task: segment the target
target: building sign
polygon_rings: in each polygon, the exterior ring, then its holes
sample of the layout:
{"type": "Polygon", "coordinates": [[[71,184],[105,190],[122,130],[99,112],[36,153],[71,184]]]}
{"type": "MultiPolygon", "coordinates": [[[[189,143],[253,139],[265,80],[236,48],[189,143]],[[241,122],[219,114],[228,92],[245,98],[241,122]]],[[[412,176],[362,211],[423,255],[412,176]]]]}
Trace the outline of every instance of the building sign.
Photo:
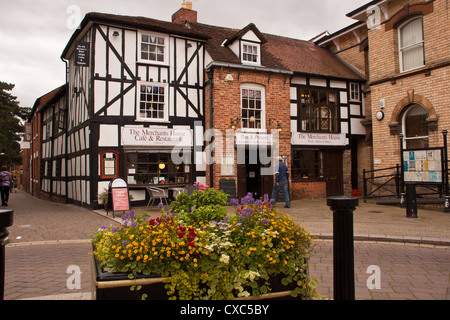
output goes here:
{"type": "Polygon", "coordinates": [[[291,141],[292,145],[313,145],[318,146],[316,145],[323,146],[343,146],[347,145],[347,141],[346,134],[341,133],[341,134],[316,133],[315,133],[294,132],[292,134],[291,141]]]}
{"type": "Polygon", "coordinates": [[[89,51],[90,46],[89,43],[83,42],[77,42],[75,45],[75,66],[85,67],[89,67],[89,51]]]}
{"type": "Polygon", "coordinates": [[[236,145],[272,145],[273,143],[273,135],[271,134],[246,133],[237,132],[236,135],[236,145]]]}
{"type": "Polygon", "coordinates": [[[442,163],[442,149],[428,149],[424,150],[403,150],[403,163],[404,183],[442,183],[443,174],[442,173],[443,168],[442,163]]]}
{"type": "Polygon", "coordinates": [[[172,146],[191,147],[193,144],[193,139],[192,130],[188,129],[176,129],[154,128],[132,127],[122,127],[122,146],[172,146]]]}

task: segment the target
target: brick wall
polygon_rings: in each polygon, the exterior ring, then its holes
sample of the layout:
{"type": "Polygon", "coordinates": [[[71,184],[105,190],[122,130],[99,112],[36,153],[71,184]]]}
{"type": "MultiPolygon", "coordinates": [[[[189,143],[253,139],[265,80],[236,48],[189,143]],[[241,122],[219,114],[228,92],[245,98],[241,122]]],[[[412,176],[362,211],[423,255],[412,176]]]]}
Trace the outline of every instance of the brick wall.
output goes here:
{"type": "Polygon", "coordinates": [[[358,71],[365,70],[367,80],[364,91],[364,100],[367,118],[365,122],[367,130],[367,139],[358,146],[358,171],[390,167],[400,163],[400,147],[399,134],[402,128],[397,125],[397,132],[390,132],[394,124],[401,121],[401,115],[404,110],[413,103],[418,103],[426,106],[430,116],[434,113],[437,118],[437,130],[429,130],[429,147],[443,146],[442,130],[446,129],[450,131],[450,115],[449,111],[450,91],[450,44],[448,40],[450,36],[450,28],[448,28],[448,5],[446,1],[436,1],[426,2],[419,0],[392,0],[387,5],[387,20],[381,15],[382,23],[379,28],[368,30],[365,25],[355,31],[345,32],[332,41],[327,42],[325,46],[358,71]],[[425,67],[405,72],[400,72],[398,41],[398,27],[403,23],[414,17],[418,10],[423,12],[425,67]],[[363,29],[366,29],[368,40],[368,54],[365,58],[357,43],[357,35],[364,35],[358,39],[363,40],[365,36],[363,29]],[[382,111],[386,114],[382,121],[376,120],[375,115],[380,109],[380,102],[383,98],[385,107],[382,111]],[[364,60],[364,66],[360,65],[364,60]]]}
{"type": "MultiPolygon", "coordinates": [[[[217,189],[220,179],[237,179],[237,156],[234,147],[226,149],[226,140],[225,142],[226,131],[230,129],[231,119],[235,120],[241,116],[241,84],[255,84],[264,86],[265,90],[265,127],[268,134],[273,133],[272,130],[276,130],[278,121],[283,124],[282,130],[279,134],[279,154],[288,156],[289,161],[291,156],[290,123],[290,102],[289,77],[281,74],[269,74],[264,72],[245,70],[239,70],[231,68],[215,68],[213,76],[214,87],[213,92],[213,127],[221,132],[224,138],[223,145],[224,154],[233,155],[235,160],[234,176],[227,176],[221,177],[220,173],[221,169],[219,164],[214,165],[214,185],[217,189]],[[226,77],[234,79],[231,81],[225,80],[226,77]],[[270,125],[269,119],[273,120],[270,125]]],[[[210,128],[210,86],[207,86],[205,92],[205,109],[206,129],[210,128]]],[[[207,183],[210,183],[209,165],[206,172],[207,183]]],[[[288,165],[290,170],[290,160],[288,165]]]]}
{"type": "Polygon", "coordinates": [[[290,186],[291,194],[292,199],[315,199],[326,198],[326,181],[313,181],[311,182],[291,182],[290,186]]]}

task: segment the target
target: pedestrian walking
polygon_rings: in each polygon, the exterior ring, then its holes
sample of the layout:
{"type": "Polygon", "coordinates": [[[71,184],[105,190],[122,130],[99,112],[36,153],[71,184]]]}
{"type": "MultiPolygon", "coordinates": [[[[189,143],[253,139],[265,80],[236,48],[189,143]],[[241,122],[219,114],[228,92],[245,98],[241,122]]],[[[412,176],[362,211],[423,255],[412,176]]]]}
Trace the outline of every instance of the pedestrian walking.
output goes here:
{"type": "Polygon", "coordinates": [[[272,194],[272,198],[276,201],[272,204],[275,204],[277,200],[277,196],[280,189],[281,188],[284,194],[286,203],[285,207],[289,208],[290,206],[290,200],[288,186],[289,173],[286,165],[281,157],[279,157],[279,162],[276,166],[275,181],[275,185],[272,194]]]}
{"type": "Polygon", "coordinates": [[[2,206],[7,206],[8,204],[10,188],[11,188],[11,176],[9,172],[8,173],[7,168],[4,164],[1,169],[0,176],[0,189],[2,206]]]}
{"type": "Polygon", "coordinates": [[[14,193],[17,193],[18,181],[17,177],[15,174],[12,180],[13,185],[13,189],[14,193]]]}

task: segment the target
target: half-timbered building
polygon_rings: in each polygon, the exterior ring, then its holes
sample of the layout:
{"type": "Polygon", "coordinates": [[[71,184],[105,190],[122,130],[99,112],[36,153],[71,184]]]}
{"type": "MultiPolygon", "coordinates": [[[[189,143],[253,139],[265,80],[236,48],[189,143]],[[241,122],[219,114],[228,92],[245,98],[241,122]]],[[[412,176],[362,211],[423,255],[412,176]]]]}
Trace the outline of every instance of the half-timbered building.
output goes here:
{"type": "Polygon", "coordinates": [[[184,187],[195,182],[205,183],[215,188],[222,189],[234,196],[242,196],[250,192],[258,196],[272,192],[274,159],[279,156],[286,161],[290,170],[291,194],[293,198],[316,198],[339,194],[352,194],[352,178],[357,179],[355,165],[359,142],[365,137],[365,128],[360,124],[364,116],[364,106],[361,96],[363,77],[330,52],[309,41],[304,41],[262,33],[252,22],[240,30],[203,24],[197,21],[197,13],[188,1],[172,17],[171,22],[146,18],[97,13],[88,13],[69,41],[61,56],[66,65],[67,74],[66,95],[60,103],[42,113],[45,136],[42,141],[43,158],[41,191],[66,197],[67,201],[94,208],[99,205],[99,196],[115,177],[126,179],[135,204],[145,204],[148,199],[145,187],[162,183],[175,187],[184,187]]]}

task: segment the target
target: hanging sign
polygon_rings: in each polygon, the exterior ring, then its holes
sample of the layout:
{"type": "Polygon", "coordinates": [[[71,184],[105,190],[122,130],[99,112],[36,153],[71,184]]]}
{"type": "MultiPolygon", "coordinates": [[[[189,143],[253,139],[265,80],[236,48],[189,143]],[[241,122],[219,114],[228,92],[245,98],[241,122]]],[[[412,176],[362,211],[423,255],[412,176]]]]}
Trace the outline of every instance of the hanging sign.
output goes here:
{"type": "Polygon", "coordinates": [[[75,45],[75,66],[85,67],[89,67],[89,60],[90,62],[89,55],[90,49],[90,44],[86,42],[77,42],[75,45]]]}

